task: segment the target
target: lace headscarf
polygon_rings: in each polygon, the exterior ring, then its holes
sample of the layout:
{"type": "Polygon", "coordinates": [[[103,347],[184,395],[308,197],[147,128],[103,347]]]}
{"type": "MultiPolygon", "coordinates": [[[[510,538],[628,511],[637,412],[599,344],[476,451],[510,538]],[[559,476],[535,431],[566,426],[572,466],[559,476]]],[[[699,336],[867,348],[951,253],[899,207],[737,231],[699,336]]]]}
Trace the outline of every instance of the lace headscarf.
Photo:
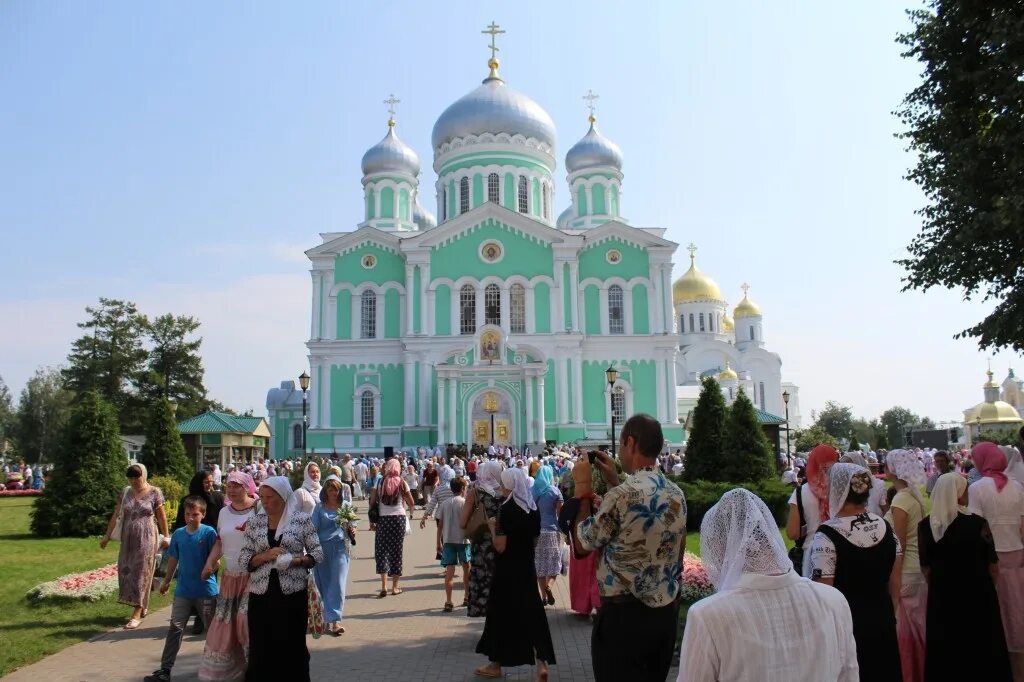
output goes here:
{"type": "MultiPolygon", "coordinates": [[[[850,463],[836,463],[830,470],[829,478],[830,482],[828,500],[830,513],[829,518],[835,517],[846,502],[851,490],[859,494],[869,493],[872,486],[870,471],[863,467],[850,463]]],[[[868,501],[865,497],[865,506],[868,501]]]]}
{"type": "Polygon", "coordinates": [[[489,460],[480,465],[477,474],[476,487],[484,491],[493,496],[498,496],[498,489],[501,485],[500,477],[503,470],[503,466],[498,460],[489,460]]]}
{"type": "Polygon", "coordinates": [[[828,475],[829,467],[838,461],[839,455],[835,449],[826,444],[820,444],[810,451],[806,467],[807,484],[818,500],[820,520],[823,522],[830,518],[829,509],[829,482],[828,475]]]}
{"type": "Polygon", "coordinates": [[[886,466],[896,477],[906,483],[908,492],[920,503],[923,511],[925,507],[923,498],[920,489],[928,480],[922,463],[914,451],[902,449],[898,449],[889,452],[886,459],[886,466]]]}
{"type": "Polygon", "coordinates": [[[701,556],[708,576],[719,592],[734,588],[744,573],[767,575],[782,575],[791,570],[792,565],[774,519],[764,502],[754,494],[744,489],[737,488],[729,491],[705,514],[700,528],[701,556]]]}
{"type": "Polygon", "coordinates": [[[928,518],[935,542],[940,541],[949,526],[955,519],[958,513],[967,513],[966,509],[960,505],[959,500],[967,489],[967,481],[961,474],[951,472],[939,476],[931,494],[932,509],[928,518]]]}
{"type": "Polygon", "coordinates": [[[284,510],[279,520],[275,535],[275,539],[280,539],[287,526],[293,512],[297,510],[298,497],[293,494],[290,482],[286,476],[277,476],[275,477],[270,477],[261,483],[260,488],[265,487],[269,487],[280,496],[284,504],[284,510]]]}
{"type": "Polygon", "coordinates": [[[841,456],[839,461],[845,463],[851,463],[856,464],[865,468],[869,468],[867,462],[862,452],[852,451],[846,453],[841,456]]]}
{"type": "Polygon", "coordinates": [[[1007,458],[1007,466],[1005,470],[1006,475],[1019,483],[1024,484],[1024,461],[1019,450],[1012,446],[1002,446],[1002,449],[1007,458]]]}
{"type": "Polygon", "coordinates": [[[310,468],[316,466],[319,472],[320,468],[315,462],[309,462],[304,469],[304,481],[301,488],[303,488],[315,496],[319,495],[321,487],[321,481],[312,479],[310,473],[310,468]]]}
{"type": "Polygon", "coordinates": [[[451,468],[446,466],[439,471],[439,484],[444,488],[450,488],[450,483],[456,476],[454,470],[451,468]]]}
{"type": "Polygon", "coordinates": [[[972,457],[976,467],[980,472],[981,476],[993,478],[998,492],[1007,485],[1008,478],[1005,472],[1008,463],[1006,456],[999,446],[990,442],[984,441],[976,444],[972,449],[972,457]]]}
{"type": "Polygon", "coordinates": [[[516,467],[501,472],[500,476],[501,486],[511,492],[505,501],[512,500],[525,512],[536,510],[537,506],[530,489],[527,473],[521,468],[516,467]]]}

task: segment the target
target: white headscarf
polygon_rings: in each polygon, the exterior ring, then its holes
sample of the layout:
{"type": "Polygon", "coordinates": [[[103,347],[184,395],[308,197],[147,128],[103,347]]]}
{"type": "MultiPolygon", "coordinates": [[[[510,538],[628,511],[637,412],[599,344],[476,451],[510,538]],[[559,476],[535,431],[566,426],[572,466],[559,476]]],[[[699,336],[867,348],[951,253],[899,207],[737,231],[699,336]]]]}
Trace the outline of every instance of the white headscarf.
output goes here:
{"type": "Polygon", "coordinates": [[[851,489],[858,493],[869,493],[872,487],[870,471],[863,467],[850,463],[836,463],[831,467],[829,475],[829,517],[834,519],[845,503],[851,489]]]}
{"type": "Polygon", "coordinates": [[[511,492],[506,501],[510,499],[525,512],[529,512],[537,508],[536,502],[533,497],[530,490],[530,486],[526,472],[521,468],[516,467],[502,471],[500,475],[501,486],[511,492]]]}
{"type": "Polygon", "coordinates": [[[1009,478],[1015,480],[1019,483],[1024,484],[1024,461],[1022,461],[1022,456],[1019,450],[1012,446],[1000,446],[1007,458],[1007,466],[1003,473],[1009,478]]]}
{"type": "Polygon", "coordinates": [[[928,518],[933,537],[936,542],[940,541],[949,526],[955,519],[958,513],[967,513],[966,509],[959,504],[959,499],[967,489],[967,482],[965,477],[958,473],[952,472],[939,476],[931,494],[932,508],[928,518]]]}
{"type": "Polygon", "coordinates": [[[927,478],[924,467],[915,451],[900,449],[889,452],[886,458],[886,466],[896,477],[906,483],[908,492],[919,502],[923,513],[925,507],[920,488],[927,482],[927,478]]]}
{"type": "Polygon", "coordinates": [[[754,494],[744,489],[737,488],[729,491],[705,514],[700,528],[701,556],[708,576],[719,592],[734,588],[744,573],[775,576],[785,574],[793,568],[774,519],[764,502],[754,494]]]}
{"type": "Polygon", "coordinates": [[[287,477],[281,476],[267,478],[260,484],[260,488],[265,487],[269,487],[273,490],[281,497],[284,502],[284,510],[280,518],[275,535],[275,539],[280,539],[290,519],[291,515],[296,508],[297,498],[293,493],[290,482],[287,477]]]}
{"type": "Polygon", "coordinates": [[[489,460],[480,465],[477,474],[476,487],[484,491],[493,496],[498,496],[498,488],[501,486],[500,478],[503,470],[503,466],[498,460],[489,460]]]}
{"type": "Polygon", "coordinates": [[[309,462],[304,469],[304,480],[302,487],[307,490],[315,496],[318,496],[321,488],[321,482],[318,480],[314,481],[311,477],[309,471],[311,467],[316,466],[319,471],[320,467],[316,462],[309,462]]]}

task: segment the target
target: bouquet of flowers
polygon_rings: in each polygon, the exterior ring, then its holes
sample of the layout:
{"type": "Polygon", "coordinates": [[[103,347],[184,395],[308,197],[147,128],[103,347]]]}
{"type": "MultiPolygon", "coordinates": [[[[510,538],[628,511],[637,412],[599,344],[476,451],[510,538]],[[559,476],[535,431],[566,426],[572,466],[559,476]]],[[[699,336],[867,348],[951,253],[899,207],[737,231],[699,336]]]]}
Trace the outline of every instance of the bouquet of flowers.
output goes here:
{"type": "Polygon", "coordinates": [[[690,552],[685,552],[683,561],[682,580],[680,595],[683,601],[687,603],[692,603],[711,595],[715,592],[713,584],[708,576],[700,558],[690,552]]]}
{"type": "Polygon", "coordinates": [[[350,542],[354,545],[356,544],[356,537],[355,533],[359,518],[357,514],[357,509],[351,506],[343,505],[338,511],[336,517],[336,522],[340,528],[344,530],[350,542]]]}

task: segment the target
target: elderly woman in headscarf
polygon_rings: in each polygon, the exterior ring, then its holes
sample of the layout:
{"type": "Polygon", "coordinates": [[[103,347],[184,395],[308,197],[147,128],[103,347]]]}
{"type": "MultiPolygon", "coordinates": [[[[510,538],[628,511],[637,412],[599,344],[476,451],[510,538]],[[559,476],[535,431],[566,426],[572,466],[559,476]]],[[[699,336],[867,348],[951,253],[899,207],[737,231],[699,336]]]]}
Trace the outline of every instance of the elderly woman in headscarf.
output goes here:
{"type": "Polygon", "coordinates": [[[324,559],[317,533],[309,516],[298,509],[298,500],[287,477],[270,477],[259,486],[259,493],[262,509],[248,521],[238,561],[240,569],[250,572],[248,616],[250,650],[246,681],[309,680],[309,654],[306,643],[309,570],[324,559]]]}
{"type": "MultiPolygon", "coordinates": [[[[488,598],[492,584],[495,560],[495,552],[491,531],[485,530],[476,538],[471,538],[471,567],[470,571],[468,617],[482,617],[486,615],[488,598]]],[[[476,480],[467,494],[460,521],[461,528],[466,529],[474,508],[478,505],[482,505],[487,518],[493,518],[497,515],[502,499],[499,491],[501,487],[500,477],[504,467],[499,460],[488,460],[480,465],[476,480]]]]}
{"type": "Polygon", "coordinates": [[[379,510],[379,519],[373,528],[376,532],[375,539],[375,554],[376,570],[381,580],[381,587],[377,598],[387,597],[387,577],[391,578],[392,584],[391,595],[400,595],[403,591],[399,585],[402,573],[403,551],[406,525],[414,507],[414,503],[407,484],[401,479],[401,466],[397,458],[391,458],[385,463],[383,469],[383,477],[372,490],[369,504],[371,508],[376,505],[379,510]]]}
{"type": "Polygon", "coordinates": [[[537,471],[531,491],[532,496],[537,505],[541,520],[541,529],[535,552],[535,566],[541,598],[549,605],[555,605],[555,599],[550,586],[561,572],[562,566],[561,548],[562,544],[558,524],[558,517],[564,499],[558,488],[553,485],[554,474],[551,466],[542,464],[537,471]]]}
{"type": "MultiPolygon", "coordinates": [[[[861,679],[873,682],[898,682],[902,679],[901,664],[896,632],[895,605],[899,597],[901,566],[901,548],[894,532],[884,519],[867,511],[866,506],[872,488],[870,471],[854,464],[840,463],[832,466],[829,474],[830,484],[828,497],[830,518],[820,525],[814,536],[810,551],[811,579],[833,586],[845,596],[850,607],[861,679]]],[[[822,655],[820,651],[806,650],[808,656],[822,655]]],[[[805,627],[817,627],[810,616],[805,627]]]]}
{"type": "Polygon", "coordinates": [[[701,558],[717,593],[694,604],[689,610],[681,649],[678,681],[707,680],[800,680],[856,682],[859,678],[850,607],[840,592],[800,577],[794,570],[771,513],[763,501],[748,490],[736,489],[727,492],[704,516],[701,526],[701,558]]]}
{"type": "MultiPolygon", "coordinates": [[[[880,479],[872,476],[872,490],[867,505],[867,510],[872,513],[880,516],[884,516],[889,507],[886,498],[886,487],[884,482],[880,479]]],[[[852,451],[844,454],[840,457],[839,462],[856,464],[870,471],[870,468],[866,459],[862,453],[858,451],[852,451]]]]}
{"type": "Polygon", "coordinates": [[[886,462],[887,474],[896,492],[886,518],[891,524],[902,549],[902,568],[899,599],[896,612],[898,639],[904,680],[908,682],[920,682],[924,677],[925,638],[928,587],[920,567],[917,530],[925,515],[925,507],[921,490],[927,481],[925,470],[918,453],[910,450],[897,449],[889,452],[886,462]]]}
{"type": "Polygon", "coordinates": [[[321,471],[319,465],[315,462],[310,462],[305,465],[303,475],[304,479],[301,487],[295,491],[299,510],[306,514],[311,514],[319,500],[321,489],[321,471]]]}
{"type": "Polygon", "coordinates": [[[147,613],[156,564],[156,555],[159,543],[157,529],[164,538],[162,546],[167,547],[169,536],[163,493],[159,488],[147,484],[147,468],[142,463],[133,463],[126,471],[128,486],[123,489],[100,544],[101,549],[106,549],[119,516],[122,522],[119,553],[117,562],[119,591],[118,602],[133,606],[132,616],[123,627],[128,630],[137,629],[147,613]]]}
{"type": "Polygon", "coordinates": [[[921,565],[929,585],[927,609],[925,676],[927,680],[964,680],[1009,681],[1012,675],[993,576],[998,572],[997,557],[988,523],[981,517],[970,513],[963,505],[967,496],[967,481],[961,474],[951,472],[939,475],[931,495],[931,514],[920,523],[918,532],[921,565]]]}
{"type": "Polygon", "coordinates": [[[505,497],[496,516],[489,518],[488,524],[496,553],[493,581],[487,605],[484,629],[475,651],[488,657],[489,664],[475,670],[477,676],[495,679],[502,676],[501,668],[537,664],[538,679],[547,680],[548,666],[555,663],[554,651],[543,603],[537,590],[534,553],[534,546],[540,533],[540,517],[525,471],[521,468],[513,468],[500,473],[500,488],[505,497]]]}
{"type": "Polygon", "coordinates": [[[995,579],[1004,631],[1015,679],[1024,679],[1024,541],[1024,522],[1024,490],[1018,482],[1006,475],[1008,463],[1005,453],[995,443],[980,442],[972,447],[972,457],[981,478],[968,486],[969,511],[984,518],[990,527],[998,560],[998,568],[995,579]]]}
{"type": "Polygon", "coordinates": [[[810,553],[805,546],[809,538],[813,538],[819,525],[829,519],[828,484],[829,470],[839,457],[838,451],[826,444],[818,444],[809,454],[805,470],[807,481],[793,491],[789,499],[789,512],[786,530],[787,536],[796,543],[796,546],[803,549],[803,557],[799,573],[807,578],[810,574],[810,553]]]}

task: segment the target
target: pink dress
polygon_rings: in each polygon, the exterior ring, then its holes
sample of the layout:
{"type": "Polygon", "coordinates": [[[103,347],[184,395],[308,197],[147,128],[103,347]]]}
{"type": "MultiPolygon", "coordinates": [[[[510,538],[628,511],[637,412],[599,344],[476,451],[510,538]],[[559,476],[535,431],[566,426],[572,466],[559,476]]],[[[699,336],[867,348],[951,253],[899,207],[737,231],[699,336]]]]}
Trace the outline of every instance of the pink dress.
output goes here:
{"type": "Polygon", "coordinates": [[[593,609],[599,609],[601,605],[596,574],[598,556],[597,552],[593,552],[583,559],[576,559],[574,553],[570,550],[569,569],[570,605],[573,611],[585,615],[589,615],[593,609]]]}

